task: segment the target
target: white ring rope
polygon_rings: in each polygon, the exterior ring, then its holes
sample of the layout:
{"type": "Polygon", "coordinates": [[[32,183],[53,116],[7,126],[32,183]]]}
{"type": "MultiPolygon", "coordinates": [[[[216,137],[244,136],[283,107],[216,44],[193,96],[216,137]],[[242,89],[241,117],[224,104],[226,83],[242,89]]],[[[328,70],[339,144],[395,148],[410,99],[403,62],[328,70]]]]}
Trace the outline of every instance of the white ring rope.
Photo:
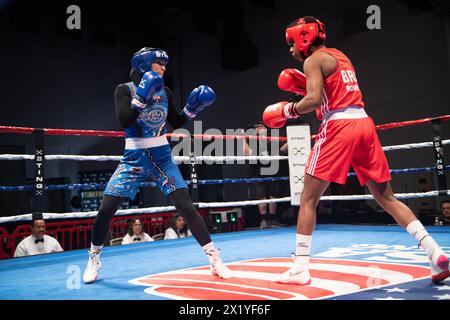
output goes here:
{"type": "MultiPolygon", "coordinates": [[[[263,161],[286,160],[288,159],[288,156],[196,156],[195,160],[199,162],[204,161],[218,162],[231,161],[263,161]]],[[[86,156],[84,155],[46,155],[45,158],[46,161],[57,160],[64,160],[87,161],[121,161],[122,156],[93,155],[86,156]]],[[[34,155],[16,154],[0,154],[0,160],[34,160],[34,155]]],[[[187,156],[175,156],[174,159],[177,162],[190,162],[191,157],[187,156]]]]}
{"type": "MultiPolygon", "coordinates": [[[[198,208],[212,208],[233,207],[252,206],[260,204],[275,203],[288,202],[292,199],[289,197],[284,197],[282,198],[244,201],[226,202],[220,202],[198,203],[198,208]]],[[[43,213],[44,219],[67,219],[90,218],[95,217],[98,211],[91,211],[87,212],[54,213],[43,213]]],[[[140,214],[157,213],[172,211],[176,210],[174,206],[166,206],[164,207],[155,207],[135,209],[119,210],[117,211],[116,216],[140,214]]],[[[322,196],[320,201],[331,200],[345,201],[348,200],[373,200],[373,195],[346,195],[344,196],[322,196]]],[[[401,199],[423,198],[434,197],[438,196],[441,192],[437,191],[429,191],[431,192],[415,193],[403,193],[395,194],[396,198],[401,199]]],[[[24,214],[22,215],[4,217],[0,217],[0,224],[3,223],[23,221],[27,221],[31,220],[32,214],[24,214]]],[[[445,190],[443,193],[450,196],[450,190],[445,190]]]]}
{"type": "MultiPolygon", "coordinates": [[[[221,162],[250,161],[266,161],[287,160],[289,156],[196,156],[195,159],[199,162],[205,161],[214,162],[221,162]]],[[[48,161],[53,160],[65,160],[88,161],[121,161],[122,156],[92,155],[46,155],[44,159],[48,161]]],[[[391,151],[415,149],[429,147],[433,147],[433,142],[424,142],[422,143],[416,143],[400,145],[388,146],[383,147],[383,151],[391,151]]],[[[33,160],[35,155],[18,154],[0,154],[0,160],[33,160]]],[[[181,162],[185,163],[190,162],[191,157],[185,156],[175,156],[174,159],[177,162],[181,162]]],[[[450,145],[450,139],[441,141],[443,145],[450,145]]]]}
{"type": "MultiPolygon", "coordinates": [[[[416,149],[429,147],[433,147],[434,143],[432,142],[423,142],[421,143],[415,143],[399,145],[389,146],[382,147],[383,151],[392,151],[403,150],[416,149]]],[[[442,140],[442,145],[446,145],[450,144],[450,139],[446,139],[448,140],[442,140]]]]}

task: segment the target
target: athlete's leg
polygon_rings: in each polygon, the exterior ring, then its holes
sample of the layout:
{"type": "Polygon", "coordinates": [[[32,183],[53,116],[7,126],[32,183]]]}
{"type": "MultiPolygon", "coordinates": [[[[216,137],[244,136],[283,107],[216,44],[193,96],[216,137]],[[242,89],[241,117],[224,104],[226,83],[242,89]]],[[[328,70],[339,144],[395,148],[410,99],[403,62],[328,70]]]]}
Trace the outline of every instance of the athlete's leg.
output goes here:
{"type": "Polygon", "coordinates": [[[219,256],[219,251],[212,242],[205,223],[198,211],[194,207],[191,199],[187,190],[187,185],[182,176],[181,173],[172,156],[169,144],[157,147],[151,148],[145,150],[148,170],[148,176],[152,178],[167,198],[173,203],[177,210],[186,220],[193,235],[201,246],[208,258],[210,263],[210,272],[223,278],[227,278],[232,277],[232,272],[224,265],[219,256]]]}
{"type": "Polygon", "coordinates": [[[104,243],[109,231],[111,221],[117,210],[124,198],[134,199],[139,187],[139,183],[145,179],[145,174],[142,169],[142,165],[140,159],[143,153],[138,150],[126,150],[123,159],[110,179],[105,190],[99,210],[93,226],[91,244],[89,252],[89,260],[83,276],[84,283],[93,283],[97,278],[100,267],[101,269],[100,256],[104,243]]]}
{"type": "Polygon", "coordinates": [[[97,215],[93,225],[92,234],[91,247],[91,251],[95,251],[99,247],[103,247],[104,242],[107,237],[110,228],[110,224],[112,219],[124,198],[121,197],[104,194],[101,203],[100,208],[97,215]]]}
{"type": "Polygon", "coordinates": [[[122,197],[115,196],[104,194],[100,207],[93,226],[91,244],[89,252],[89,259],[83,277],[83,281],[88,284],[94,282],[98,276],[98,272],[101,268],[100,255],[110,227],[111,220],[123,199],[122,197]]]}
{"type": "Polygon", "coordinates": [[[308,174],[305,174],[304,182],[304,186],[303,190],[301,194],[300,206],[297,224],[297,234],[306,235],[312,235],[315,228],[316,222],[316,208],[319,201],[321,197],[328,187],[330,182],[321,180],[312,176],[308,174]]]}
{"type": "Polygon", "coordinates": [[[396,222],[405,228],[412,222],[417,219],[415,215],[410,208],[403,203],[396,199],[393,193],[390,183],[386,182],[378,183],[372,180],[368,180],[366,184],[373,196],[377,203],[388,213],[396,220],[396,222]]]}
{"type": "Polygon", "coordinates": [[[187,189],[179,189],[174,191],[168,195],[168,199],[173,203],[177,210],[186,220],[188,224],[192,234],[198,242],[202,247],[206,245],[212,241],[209,234],[205,223],[199,212],[194,207],[191,199],[187,189]]]}
{"type": "Polygon", "coordinates": [[[329,185],[328,181],[321,180],[305,173],[304,183],[304,187],[301,195],[300,206],[297,225],[296,244],[294,263],[288,271],[280,275],[276,280],[277,282],[284,283],[288,283],[306,285],[312,281],[309,272],[309,266],[312,236],[316,223],[316,207],[321,197],[329,185]]]}
{"type": "Polygon", "coordinates": [[[421,247],[426,251],[429,258],[432,270],[432,280],[438,282],[447,278],[450,274],[448,270],[449,262],[443,251],[428,233],[420,221],[416,217],[410,208],[395,198],[389,182],[384,182],[378,183],[372,180],[367,181],[367,185],[370,191],[379,205],[388,213],[416,239],[421,247]]]}
{"type": "Polygon", "coordinates": [[[230,278],[233,276],[231,271],[221,260],[219,256],[220,254],[219,250],[215,247],[213,242],[212,242],[205,223],[199,212],[195,208],[188,192],[186,188],[181,188],[170,193],[167,197],[173,203],[177,210],[186,220],[193,235],[201,246],[208,258],[210,263],[210,269],[211,273],[225,279],[230,278]]]}

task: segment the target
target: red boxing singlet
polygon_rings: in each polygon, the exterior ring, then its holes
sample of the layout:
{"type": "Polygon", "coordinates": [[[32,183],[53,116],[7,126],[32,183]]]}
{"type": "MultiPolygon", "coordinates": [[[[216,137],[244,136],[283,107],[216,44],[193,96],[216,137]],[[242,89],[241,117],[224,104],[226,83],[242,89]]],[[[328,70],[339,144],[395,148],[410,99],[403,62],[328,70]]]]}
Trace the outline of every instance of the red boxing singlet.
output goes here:
{"type": "Polygon", "coordinates": [[[337,67],[335,71],[324,80],[324,88],[322,105],[316,109],[317,119],[322,120],[324,115],[338,109],[346,108],[349,106],[364,107],[364,103],[362,99],[362,94],[360,90],[353,65],[345,54],[338,50],[333,48],[321,48],[316,51],[326,52],[336,58],[337,62],[337,67]]]}

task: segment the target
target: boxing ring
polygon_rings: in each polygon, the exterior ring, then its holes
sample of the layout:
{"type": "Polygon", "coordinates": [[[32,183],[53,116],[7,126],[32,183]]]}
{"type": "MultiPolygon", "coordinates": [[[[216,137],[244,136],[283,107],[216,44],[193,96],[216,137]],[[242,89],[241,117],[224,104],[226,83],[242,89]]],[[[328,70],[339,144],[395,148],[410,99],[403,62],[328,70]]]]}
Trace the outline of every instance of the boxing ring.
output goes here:
{"type": "MultiPolygon", "coordinates": [[[[77,246],[69,244],[62,245],[71,249],[66,252],[11,259],[18,238],[28,235],[25,224],[31,220],[31,213],[8,217],[0,217],[0,259],[0,279],[0,300],[22,299],[31,300],[152,300],[167,299],[242,300],[328,299],[339,300],[401,300],[421,299],[450,300],[450,279],[438,285],[432,283],[426,253],[418,248],[416,241],[399,226],[318,225],[314,236],[311,266],[312,284],[308,286],[297,286],[274,283],[272,279],[289,268],[295,237],[295,227],[285,227],[263,230],[235,231],[242,229],[244,222],[240,219],[234,232],[213,234],[212,239],[222,252],[222,259],[237,276],[226,280],[208,275],[207,262],[201,249],[193,238],[104,247],[100,277],[93,285],[84,285],[81,279],[87,260],[88,239],[77,246]],[[6,223],[17,223],[17,228],[12,232],[1,226],[6,223]]],[[[435,135],[434,141],[384,147],[385,152],[423,148],[431,148],[435,150],[436,167],[393,169],[390,174],[410,174],[436,171],[438,178],[438,190],[395,194],[400,199],[432,198],[450,195],[450,190],[444,189],[445,173],[450,167],[443,163],[443,146],[450,144],[450,139],[444,140],[435,135]]],[[[150,217],[147,227],[154,233],[160,232],[167,224],[175,208],[170,206],[119,210],[114,220],[134,216],[150,217]]],[[[124,132],[84,130],[40,129],[0,126],[0,133],[27,134],[39,131],[41,135],[69,135],[122,137],[124,132]]],[[[43,213],[48,225],[76,220],[78,224],[74,229],[80,228],[85,220],[85,229],[92,224],[96,211],[91,212],[43,213]]],[[[290,196],[276,199],[223,202],[196,202],[202,216],[207,215],[210,208],[220,208],[254,206],[260,203],[290,202],[290,196]]],[[[220,162],[236,160],[288,160],[285,156],[208,157],[207,156],[175,157],[176,162],[185,161],[198,162],[207,160],[220,162]]],[[[187,181],[199,185],[284,181],[289,177],[243,178],[187,181]]],[[[119,161],[121,156],[45,155],[41,161],[119,161]]],[[[446,253],[450,255],[450,227],[434,226],[426,228],[446,253]]],[[[440,117],[378,125],[378,131],[421,124],[440,123],[450,120],[450,115],[440,117]]],[[[41,191],[64,190],[102,190],[103,184],[70,184],[64,185],[43,185],[41,191]]],[[[320,200],[372,200],[371,195],[327,195],[320,200]]],[[[35,154],[2,154],[0,161],[39,160],[35,154]]],[[[255,136],[192,135],[194,139],[262,139],[255,136]]],[[[0,186],[0,192],[19,191],[40,191],[36,185],[0,186]]],[[[49,228],[48,233],[63,241],[56,229],[49,228]]],[[[153,183],[143,183],[140,187],[153,187],[153,183]]],[[[285,137],[279,137],[279,141],[286,141],[285,137]]]]}

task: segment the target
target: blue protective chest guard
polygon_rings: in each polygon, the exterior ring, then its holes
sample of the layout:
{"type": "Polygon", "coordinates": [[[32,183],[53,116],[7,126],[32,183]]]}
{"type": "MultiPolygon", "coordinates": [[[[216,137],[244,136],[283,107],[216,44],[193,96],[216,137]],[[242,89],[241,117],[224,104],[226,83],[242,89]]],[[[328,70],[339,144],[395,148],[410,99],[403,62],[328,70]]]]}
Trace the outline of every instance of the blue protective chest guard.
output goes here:
{"type": "MultiPolygon", "coordinates": [[[[125,138],[137,138],[141,137],[145,138],[152,137],[156,137],[164,134],[168,131],[165,126],[168,112],[168,96],[163,86],[162,89],[154,93],[151,100],[148,101],[145,108],[140,113],[134,124],[126,128],[125,129],[125,138]]],[[[136,86],[132,81],[126,84],[130,90],[131,97],[136,93],[136,86]]]]}

